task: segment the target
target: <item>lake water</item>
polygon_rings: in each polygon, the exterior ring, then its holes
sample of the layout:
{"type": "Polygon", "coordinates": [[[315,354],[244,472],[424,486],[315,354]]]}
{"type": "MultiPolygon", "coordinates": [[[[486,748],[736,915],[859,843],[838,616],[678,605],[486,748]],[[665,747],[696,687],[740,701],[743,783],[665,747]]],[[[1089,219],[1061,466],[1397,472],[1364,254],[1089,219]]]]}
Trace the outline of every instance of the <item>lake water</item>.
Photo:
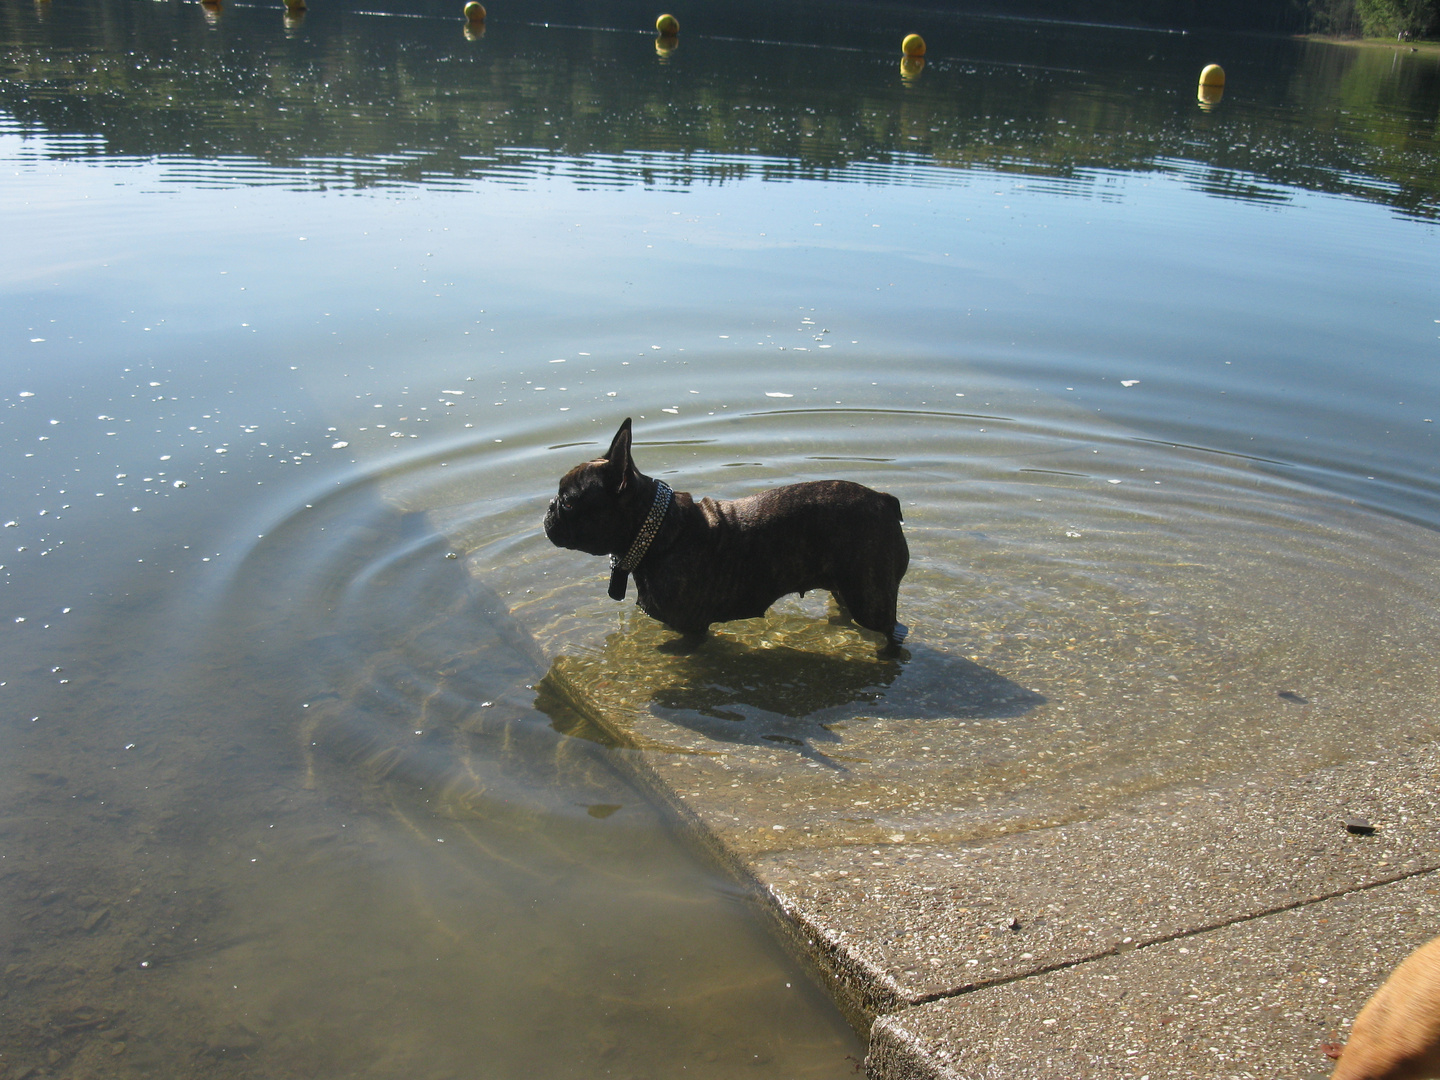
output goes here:
{"type": "Polygon", "coordinates": [[[741,887],[692,851],[625,777],[625,753],[537,689],[552,657],[619,649],[643,681],[660,633],[606,596],[602,561],[549,547],[538,523],[558,477],[634,416],[640,468],[694,493],[734,497],[775,483],[842,475],[899,495],[914,559],[900,596],[912,653],[879,679],[838,686],[830,663],[755,706],[746,655],[825,627],[817,651],[853,645],[813,598],[719,635],[747,646],[710,659],[687,707],[789,717],[878,710],[906,690],[936,717],[953,710],[937,655],[977,663],[1031,693],[1008,726],[982,732],[940,831],[959,839],[1088,814],[1155,785],[1312,767],[1436,732],[1431,644],[1440,621],[1440,152],[1440,58],[1423,52],[840,5],[683,7],[679,44],[655,41],[650,7],[495,1],[484,29],[466,29],[454,3],[318,3],[301,19],[266,6],[145,0],[0,0],[0,437],[5,445],[0,580],[0,1066],[7,1076],[838,1077],[853,1075],[864,1049],[804,967],[786,958],[741,887]],[[1197,101],[1198,70],[1218,60],[1230,76],[1220,101],[1197,101]],[[901,70],[899,38],[918,29],[931,44],[925,65],[901,70]]]}

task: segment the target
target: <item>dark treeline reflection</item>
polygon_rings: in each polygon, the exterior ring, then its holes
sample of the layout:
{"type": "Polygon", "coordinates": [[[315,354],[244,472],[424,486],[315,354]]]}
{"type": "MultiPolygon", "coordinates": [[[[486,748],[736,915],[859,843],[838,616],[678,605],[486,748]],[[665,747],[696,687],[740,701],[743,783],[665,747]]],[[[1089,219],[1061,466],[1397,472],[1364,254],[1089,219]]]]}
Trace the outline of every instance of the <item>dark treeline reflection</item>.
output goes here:
{"type": "Polygon", "coordinates": [[[944,182],[935,165],[1041,174],[1076,194],[1100,193],[1104,171],[1168,169],[1217,194],[1261,200],[1286,198],[1291,187],[1349,194],[1430,219],[1440,213],[1435,127],[1440,111],[1440,64],[1433,54],[1343,47],[1282,37],[1099,26],[880,6],[740,4],[685,13],[679,47],[662,56],[650,32],[655,4],[531,3],[521,13],[496,0],[486,30],[467,35],[456,4],[425,0],[316,0],[305,18],[286,24],[281,6],[208,8],[178,0],[51,0],[0,5],[0,107],[25,134],[85,137],[50,139],[36,152],[118,158],[180,157],[223,165],[187,181],[351,187],[559,173],[592,185],[717,183],[738,177],[857,179],[866,182],[944,182]],[[1195,76],[1211,60],[1224,63],[1230,78],[1225,98],[1208,110],[1195,101],[1195,76]],[[898,38],[911,29],[923,29],[931,52],[918,77],[901,77],[898,38]]]}

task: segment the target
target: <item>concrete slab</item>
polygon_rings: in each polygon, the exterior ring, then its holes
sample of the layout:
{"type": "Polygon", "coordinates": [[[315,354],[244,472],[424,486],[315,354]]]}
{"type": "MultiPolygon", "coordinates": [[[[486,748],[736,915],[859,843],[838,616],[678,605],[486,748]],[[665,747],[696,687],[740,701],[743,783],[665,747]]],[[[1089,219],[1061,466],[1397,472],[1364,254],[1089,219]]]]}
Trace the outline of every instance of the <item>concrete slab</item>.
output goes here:
{"type": "MultiPolygon", "coordinates": [[[[894,693],[896,673],[846,626],[771,617],[753,641],[736,634],[688,655],[666,653],[669,632],[639,619],[598,649],[556,658],[540,686],[542,706],[623,748],[630,768],[717,856],[755,884],[788,941],[815,964],[856,1027],[874,1030],[873,1077],[943,1076],[962,1044],[942,1036],[955,1003],[1142,952],[1246,923],[1262,937],[1267,920],[1440,869],[1440,745],[1430,742],[1429,724],[1395,725],[1392,745],[1372,744],[1374,757],[1303,770],[1295,757],[1273,757],[1186,787],[1139,779],[1087,795],[1099,805],[1065,805],[1048,796],[1063,774],[1044,776],[1043,749],[1006,762],[1004,724],[1043,712],[1044,696],[964,658],[924,655],[904,673],[904,693],[894,693]],[[817,686],[831,688],[832,704],[813,710],[817,686]]],[[[1097,1075],[1139,1075],[1102,1039],[1086,1060],[1097,1075]]],[[[1017,1050],[1013,1075],[1076,1076],[1073,1055],[1053,1069],[1017,1050]]],[[[1189,1057],[1179,1056],[1155,1075],[1194,1075],[1189,1057]]],[[[1439,923],[1406,929],[1404,940],[1440,932],[1439,923]]],[[[1285,1038],[1296,1054],[1295,1036],[1267,1030],[1261,1041],[1285,1038]]],[[[1105,1026],[1103,1009],[1085,1023],[1105,1026]]]]}
{"type": "Polygon", "coordinates": [[[913,1008],[879,1019],[873,1028],[869,1062],[870,1075],[891,1080],[961,1080],[1004,1077],[1133,1078],[1140,1080],[1271,1078],[1323,1080],[1333,1067],[1325,1052],[1346,1040],[1350,1023],[1374,989],[1408,953],[1440,930],[1440,875],[1428,874],[1358,892],[913,1008]]]}
{"type": "Polygon", "coordinates": [[[873,1013],[1187,934],[1440,867],[1440,752],[1431,744],[1382,763],[1363,762],[1320,770],[1274,787],[1254,780],[1234,787],[1152,793],[1094,820],[966,845],[893,845],[766,853],[750,862],[752,875],[809,936],[828,942],[832,965],[869,973],[872,988],[863,1007],[873,1013]],[[1345,821],[1361,816],[1375,828],[1369,835],[1348,832],[1345,821]]]}

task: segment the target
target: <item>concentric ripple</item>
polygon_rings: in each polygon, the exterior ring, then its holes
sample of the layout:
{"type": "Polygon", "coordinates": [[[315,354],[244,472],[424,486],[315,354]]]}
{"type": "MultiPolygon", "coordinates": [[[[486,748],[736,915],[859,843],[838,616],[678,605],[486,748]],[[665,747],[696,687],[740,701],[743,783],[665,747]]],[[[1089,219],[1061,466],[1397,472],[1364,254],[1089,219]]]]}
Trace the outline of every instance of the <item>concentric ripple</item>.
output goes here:
{"type": "Polygon", "coordinates": [[[1418,654],[1440,624],[1440,538],[1431,530],[1361,509],[1313,488],[1287,464],[1157,442],[1095,425],[934,410],[788,409],[700,418],[637,419],[639,467],[699,496],[734,497],[777,483],[843,475],[899,496],[914,560],[901,592],[901,619],[911,627],[908,656],[890,669],[837,679],[845,664],[873,669],[873,648],[853,628],[832,623],[821,598],[783,600],[767,618],[716,628],[714,646],[688,658],[661,650],[668,632],[606,597],[604,561],[549,546],[538,525],[559,474],[603,449],[610,430],[542,427],[504,450],[477,442],[354,479],[307,508],[295,510],[252,551],[245,572],[285,584],[246,589],[303,626],[323,678],[297,737],[336,760],[441,789],[454,814],[584,802],[552,793],[568,772],[588,784],[598,757],[550,698],[537,702],[535,688],[556,658],[602,654],[656,714],[721,741],[761,739],[832,757],[846,754],[845,722],[908,718],[959,733],[968,749],[953,769],[953,820],[935,822],[937,831],[971,835],[979,806],[991,831],[998,799],[1014,827],[1071,817],[1106,801],[1165,784],[1293,770],[1354,756],[1432,732],[1437,676],[1418,654]]]}

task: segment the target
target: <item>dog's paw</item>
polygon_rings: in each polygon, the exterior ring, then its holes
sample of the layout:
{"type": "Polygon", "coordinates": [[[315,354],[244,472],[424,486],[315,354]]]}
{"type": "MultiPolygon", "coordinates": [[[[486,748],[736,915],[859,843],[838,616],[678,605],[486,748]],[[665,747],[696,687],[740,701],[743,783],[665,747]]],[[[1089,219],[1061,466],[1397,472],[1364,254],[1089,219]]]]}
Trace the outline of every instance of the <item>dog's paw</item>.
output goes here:
{"type": "Polygon", "coordinates": [[[911,652],[900,643],[895,641],[888,641],[877,650],[877,658],[884,660],[905,663],[911,659],[911,652]]]}
{"type": "Polygon", "coordinates": [[[708,632],[691,633],[687,631],[676,638],[665,641],[657,646],[657,651],[670,655],[689,655],[695,652],[704,644],[708,637],[708,632]]]}

